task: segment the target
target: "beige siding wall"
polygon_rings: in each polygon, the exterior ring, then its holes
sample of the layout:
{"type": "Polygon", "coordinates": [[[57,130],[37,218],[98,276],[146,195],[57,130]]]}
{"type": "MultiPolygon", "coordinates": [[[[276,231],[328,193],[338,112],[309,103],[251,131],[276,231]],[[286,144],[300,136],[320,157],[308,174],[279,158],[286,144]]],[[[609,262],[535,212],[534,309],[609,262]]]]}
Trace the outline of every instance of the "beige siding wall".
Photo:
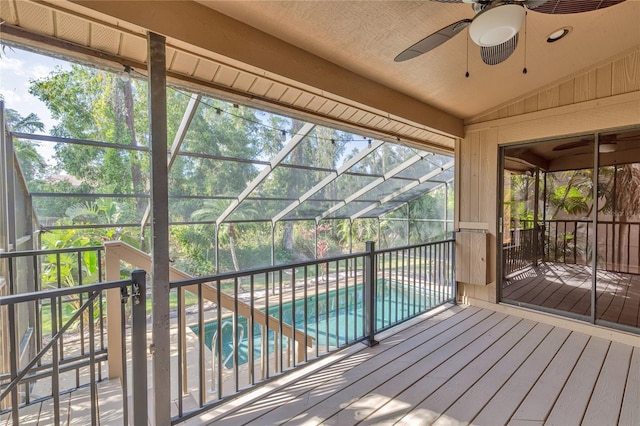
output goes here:
{"type": "Polygon", "coordinates": [[[640,50],[636,50],[625,55],[586,72],[581,73],[573,77],[545,89],[503,106],[495,111],[467,120],[467,124],[478,123],[540,111],[583,102],[606,98],[613,96],[640,90],[640,50]]]}
{"type": "MultiPolygon", "coordinates": [[[[483,286],[459,283],[459,299],[466,302],[469,298],[496,303],[496,251],[500,245],[496,242],[497,214],[497,185],[500,171],[498,165],[498,150],[500,145],[518,142],[632,126],[640,126],[640,49],[541,91],[509,104],[492,113],[469,121],[465,129],[465,138],[458,142],[456,148],[456,207],[456,228],[462,223],[487,223],[489,232],[488,267],[489,285],[483,286]]],[[[456,261],[465,261],[457,257],[456,261]]]]}

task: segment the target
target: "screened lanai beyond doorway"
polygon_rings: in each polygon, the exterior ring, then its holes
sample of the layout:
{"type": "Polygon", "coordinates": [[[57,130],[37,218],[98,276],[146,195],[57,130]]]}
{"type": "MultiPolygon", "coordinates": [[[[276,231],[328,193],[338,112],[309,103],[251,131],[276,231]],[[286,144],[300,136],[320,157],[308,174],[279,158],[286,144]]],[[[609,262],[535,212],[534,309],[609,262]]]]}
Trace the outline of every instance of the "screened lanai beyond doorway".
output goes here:
{"type": "Polygon", "coordinates": [[[636,129],[600,134],[584,135],[563,139],[502,147],[503,180],[502,237],[502,275],[500,297],[503,301],[639,333],[640,328],[640,195],[638,191],[640,175],[640,132],[636,129]]]}

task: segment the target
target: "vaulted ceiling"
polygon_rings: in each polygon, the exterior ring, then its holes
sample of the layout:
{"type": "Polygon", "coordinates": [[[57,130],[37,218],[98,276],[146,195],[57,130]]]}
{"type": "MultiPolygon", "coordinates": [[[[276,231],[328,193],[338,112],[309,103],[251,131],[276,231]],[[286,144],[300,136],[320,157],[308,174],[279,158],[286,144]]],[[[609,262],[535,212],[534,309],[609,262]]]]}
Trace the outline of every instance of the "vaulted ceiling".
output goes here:
{"type": "Polygon", "coordinates": [[[393,58],[403,50],[431,33],[459,20],[474,17],[471,4],[424,1],[237,1],[199,0],[199,2],[359,74],[463,118],[478,115],[512,99],[519,97],[640,45],[640,1],[632,0],[607,8],[586,13],[555,15],[529,11],[517,50],[508,60],[494,67],[481,62],[478,46],[469,42],[468,55],[466,30],[434,50],[407,62],[395,63],[393,58]],[[571,34],[556,43],[546,43],[547,35],[565,26],[572,26],[571,34]],[[466,79],[467,59],[470,76],[466,79]],[[522,73],[525,62],[528,73],[522,73]]]}
{"type": "Polygon", "coordinates": [[[146,60],[145,32],[152,31],[167,36],[167,68],[171,79],[267,106],[287,109],[303,115],[324,118],[329,122],[402,142],[423,144],[449,151],[453,149],[454,138],[464,136],[464,123],[509,103],[640,47],[640,0],[629,0],[611,7],[586,13],[558,15],[529,11],[516,50],[506,61],[494,66],[483,64],[479,54],[479,47],[468,41],[466,30],[432,51],[405,62],[393,62],[396,55],[429,34],[459,20],[472,18],[474,13],[470,4],[427,1],[223,1],[216,0],[153,1],[111,1],[89,0],[58,1],[1,0],[2,40],[69,52],[73,55],[144,68],[146,60]],[[545,42],[549,34],[562,27],[571,27],[570,35],[555,43],[545,42]]]}

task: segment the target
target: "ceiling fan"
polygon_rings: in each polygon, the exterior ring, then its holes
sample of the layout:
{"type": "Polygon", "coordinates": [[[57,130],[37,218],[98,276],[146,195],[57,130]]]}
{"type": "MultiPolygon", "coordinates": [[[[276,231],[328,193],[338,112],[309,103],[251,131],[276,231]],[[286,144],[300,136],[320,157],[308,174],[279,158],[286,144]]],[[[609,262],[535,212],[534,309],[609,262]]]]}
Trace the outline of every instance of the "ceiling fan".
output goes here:
{"type": "Polygon", "coordinates": [[[421,40],[408,48],[395,57],[395,62],[402,62],[416,57],[430,51],[452,38],[464,29],[469,27],[469,36],[480,48],[481,56],[484,62],[490,65],[496,65],[507,59],[516,49],[518,42],[518,34],[524,21],[527,8],[537,12],[549,14],[563,14],[587,12],[611,6],[620,3],[626,0],[467,0],[431,0],[443,3],[470,3],[476,15],[473,19],[463,19],[447,26],[421,40]]]}
{"type": "MultiPolygon", "coordinates": [[[[599,142],[599,153],[608,153],[616,151],[618,148],[618,143],[620,142],[629,146],[630,143],[635,143],[640,142],[640,137],[637,135],[626,136],[622,137],[618,135],[601,135],[599,142]]],[[[552,148],[552,151],[558,152],[587,147],[594,143],[594,139],[584,138],[577,141],[573,141],[558,145],[552,148]]]]}

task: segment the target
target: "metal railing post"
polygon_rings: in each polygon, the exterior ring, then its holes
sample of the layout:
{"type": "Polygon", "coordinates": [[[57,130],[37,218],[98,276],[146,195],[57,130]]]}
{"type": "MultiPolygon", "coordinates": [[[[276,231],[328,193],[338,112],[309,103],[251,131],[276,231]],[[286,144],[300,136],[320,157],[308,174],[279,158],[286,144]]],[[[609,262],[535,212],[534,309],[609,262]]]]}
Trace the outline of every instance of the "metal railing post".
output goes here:
{"type": "Polygon", "coordinates": [[[144,425],[148,424],[147,388],[147,363],[146,350],[147,346],[146,325],[146,272],[143,270],[136,270],[131,273],[132,287],[131,294],[132,298],[131,302],[132,312],[132,336],[131,338],[132,346],[133,402],[133,420],[135,425],[144,425]]]}
{"type": "Polygon", "coordinates": [[[365,271],[365,288],[364,290],[365,306],[366,339],[364,343],[371,347],[377,345],[378,343],[374,338],[375,334],[376,316],[376,293],[375,288],[376,282],[376,263],[375,242],[371,241],[366,241],[365,271]]]}

